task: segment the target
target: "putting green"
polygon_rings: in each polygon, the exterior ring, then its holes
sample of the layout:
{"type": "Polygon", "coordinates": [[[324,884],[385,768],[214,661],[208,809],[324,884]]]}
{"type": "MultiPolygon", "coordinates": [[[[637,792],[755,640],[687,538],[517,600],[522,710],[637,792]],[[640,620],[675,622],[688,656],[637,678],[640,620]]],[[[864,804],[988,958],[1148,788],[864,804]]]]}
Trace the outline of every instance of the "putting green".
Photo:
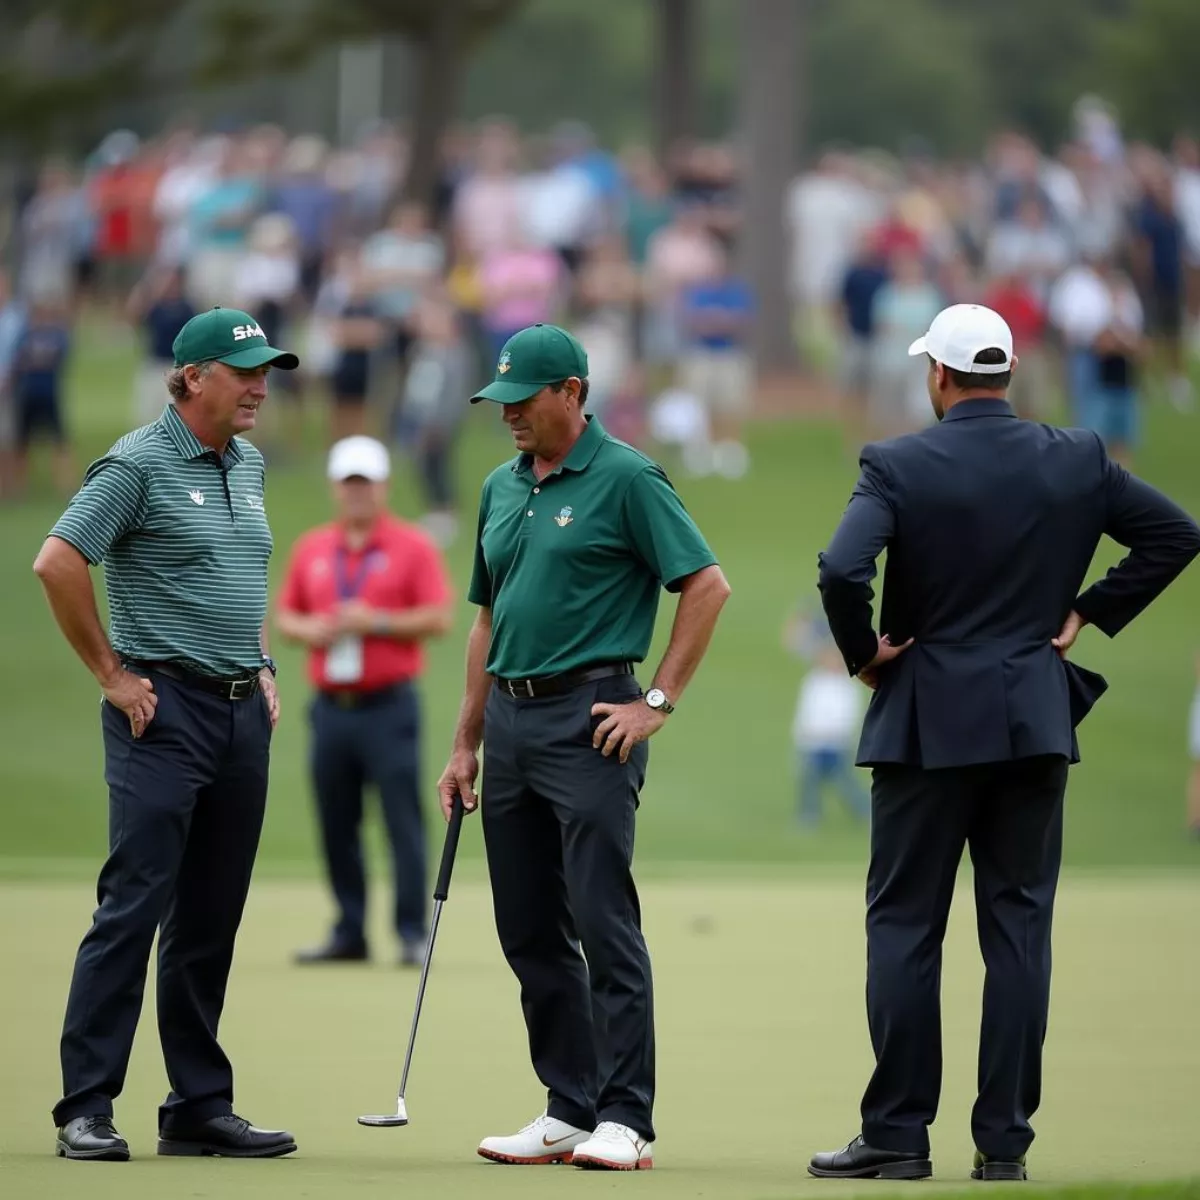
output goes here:
{"type": "MultiPolygon", "coordinates": [[[[49,1108],[58,1094],[56,1043],[73,954],[88,917],[91,893],[77,884],[9,883],[0,888],[0,958],[7,978],[0,996],[0,1194],[8,1200],[84,1195],[90,1200],[189,1197],[523,1196],[608,1193],[618,1185],[661,1197],[760,1197],[878,1192],[883,1185],[818,1184],[803,1173],[807,1156],[851,1137],[870,1060],[863,1007],[862,886],[853,875],[827,875],[814,882],[656,881],[643,887],[646,927],[656,965],[659,1070],[657,1170],[627,1181],[565,1169],[505,1168],[486,1164],[473,1155],[480,1136],[510,1130],[538,1112],[544,1101],[527,1063],[516,988],[495,944],[486,889],[468,873],[456,887],[445,912],[408,1091],[411,1126],[401,1130],[363,1130],[354,1118],[392,1107],[417,978],[388,964],[302,970],[289,966],[290,951],[323,932],[328,907],[316,884],[263,883],[254,889],[240,943],[222,1037],[237,1067],[237,1109],[260,1124],[289,1126],[301,1145],[294,1159],[266,1162],[157,1159],[154,1150],[155,1108],[166,1088],[150,996],[117,1119],[136,1159],[128,1165],[67,1163],[53,1159],[49,1108]]],[[[1194,952],[1200,880],[1178,875],[1101,879],[1081,874],[1064,879],[1056,930],[1056,969],[1044,1099],[1029,1167],[1044,1184],[1173,1179],[1172,1197],[1191,1193],[1185,1177],[1196,1172],[1196,1085],[1200,1075],[1200,962],[1194,952]]],[[[938,1181],[959,1186],[966,1177],[981,973],[965,876],[949,935],[944,975],[945,1089],[932,1147],[938,1181]]]]}

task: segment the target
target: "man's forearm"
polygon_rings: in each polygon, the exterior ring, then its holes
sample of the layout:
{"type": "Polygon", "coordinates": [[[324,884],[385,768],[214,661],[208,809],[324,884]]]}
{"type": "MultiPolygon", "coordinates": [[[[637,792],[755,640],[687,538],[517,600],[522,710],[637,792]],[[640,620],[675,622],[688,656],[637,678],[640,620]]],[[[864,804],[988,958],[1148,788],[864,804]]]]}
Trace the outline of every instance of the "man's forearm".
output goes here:
{"type": "Polygon", "coordinates": [[[456,749],[477,750],[483,738],[484,712],[491,677],[485,669],[491,638],[491,611],[481,608],[469,632],[466,661],[466,678],[463,698],[455,731],[454,744],[456,749]]]}
{"type": "Polygon", "coordinates": [[[60,539],[49,538],[34,563],[34,570],[42,584],[52,612],[60,629],[80,659],[100,682],[110,680],[121,672],[121,664],[104,631],[99,616],[88,563],[76,549],[60,539]]]}
{"type": "Polygon", "coordinates": [[[420,607],[397,611],[382,610],[377,613],[378,627],[375,632],[379,635],[402,641],[417,641],[446,634],[452,626],[452,615],[447,605],[427,605],[420,607]]]}
{"type": "Polygon", "coordinates": [[[678,702],[702,660],[709,644],[720,612],[730,594],[730,588],[720,568],[713,565],[689,577],[683,584],[668,646],[654,678],[653,686],[663,689],[673,705],[678,702]]]}

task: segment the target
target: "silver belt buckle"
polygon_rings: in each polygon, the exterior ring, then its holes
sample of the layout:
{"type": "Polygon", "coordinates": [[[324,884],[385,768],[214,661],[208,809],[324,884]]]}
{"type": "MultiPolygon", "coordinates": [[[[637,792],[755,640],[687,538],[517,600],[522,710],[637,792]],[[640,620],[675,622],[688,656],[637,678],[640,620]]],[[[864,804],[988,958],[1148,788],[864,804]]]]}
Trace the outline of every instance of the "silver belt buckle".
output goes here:
{"type": "Polygon", "coordinates": [[[231,682],[229,697],[230,700],[239,700],[251,694],[251,685],[253,681],[249,679],[236,680],[231,682]]]}
{"type": "Polygon", "coordinates": [[[517,698],[521,697],[528,698],[533,698],[534,694],[532,685],[528,679],[518,681],[514,680],[508,680],[507,685],[511,698],[517,698]],[[518,691],[516,686],[518,682],[523,685],[523,690],[518,691]]]}

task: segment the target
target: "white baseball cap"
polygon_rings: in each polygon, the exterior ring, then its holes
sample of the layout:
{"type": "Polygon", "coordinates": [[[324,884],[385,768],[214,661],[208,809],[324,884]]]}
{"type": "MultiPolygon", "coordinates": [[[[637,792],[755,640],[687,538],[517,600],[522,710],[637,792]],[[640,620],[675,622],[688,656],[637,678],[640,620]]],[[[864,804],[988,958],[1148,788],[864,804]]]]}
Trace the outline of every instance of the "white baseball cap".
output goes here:
{"type": "Polygon", "coordinates": [[[971,304],[958,304],[942,310],[934,319],[927,333],[912,343],[908,352],[910,356],[927,355],[947,367],[967,373],[984,374],[1002,374],[1012,368],[1013,346],[1012,333],[1006,321],[996,312],[983,306],[971,304]],[[991,349],[1001,349],[1004,354],[1004,362],[983,364],[975,362],[978,353],[991,349]]]}
{"type": "Polygon", "coordinates": [[[384,482],[390,477],[390,458],[387,448],[376,439],[365,436],[351,436],[334,443],[329,454],[327,471],[328,479],[339,482],[354,477],[361,477],[374,482],[384,482]]]}

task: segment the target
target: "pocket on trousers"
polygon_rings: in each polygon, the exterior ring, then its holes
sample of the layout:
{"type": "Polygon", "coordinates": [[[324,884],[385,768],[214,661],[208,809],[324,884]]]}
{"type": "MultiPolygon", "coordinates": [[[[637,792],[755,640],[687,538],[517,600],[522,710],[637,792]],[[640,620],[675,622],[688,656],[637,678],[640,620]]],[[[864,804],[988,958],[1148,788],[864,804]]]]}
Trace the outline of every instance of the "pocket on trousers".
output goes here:
{"type": "Polygon", "coordinates": [[[590,746],[600,723],[607,718],[603,715],[592,715],[592,708],[597,703],[624,704],[638,700],[645,694],[633,676],[615,676],[597,681],[584,690],[586,701],[584,708],[586,719],[585,739],[590,746]]]}

